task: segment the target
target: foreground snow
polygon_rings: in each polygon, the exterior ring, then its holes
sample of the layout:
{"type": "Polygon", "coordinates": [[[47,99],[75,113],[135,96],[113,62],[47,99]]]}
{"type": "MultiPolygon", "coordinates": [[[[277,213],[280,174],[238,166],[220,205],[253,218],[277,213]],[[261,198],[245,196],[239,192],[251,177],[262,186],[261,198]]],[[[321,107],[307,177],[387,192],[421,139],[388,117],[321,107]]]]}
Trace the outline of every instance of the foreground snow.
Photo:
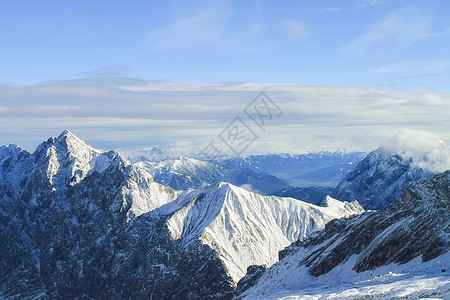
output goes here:
{"type": "Polygon", "coordinates": [[[263,276],[257,285],[245,293],[244,299],[386,299],[390,298],[411,299],[425,298],[430,299],[450,299],[450,252],[447,253],[433,260],[423,263],[420,256],[403,265],[392,264],[369,271],[357,273],[352,269],[356,255],[352,257],[344,264],[336,267],[329,273],[316,278],[309,274],[306,267],[298,267],[294,260],[285,264],[281,263],[269,276],[263,276]]]}

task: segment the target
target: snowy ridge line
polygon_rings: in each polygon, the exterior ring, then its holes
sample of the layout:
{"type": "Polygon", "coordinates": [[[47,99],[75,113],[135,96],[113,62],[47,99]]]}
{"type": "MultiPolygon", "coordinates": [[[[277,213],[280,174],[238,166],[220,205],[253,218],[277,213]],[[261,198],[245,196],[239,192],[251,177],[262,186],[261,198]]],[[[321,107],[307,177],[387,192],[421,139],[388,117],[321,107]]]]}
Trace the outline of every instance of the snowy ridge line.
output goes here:
{"type": "Polygon", "coordinates": [[[182,245],[187,246],[193,241],[198,239],[217,252],[218,257],[222,260],[232,279],[236,282],[245,275],[249,266],[254,265],[264,265],[268,267],[278,260],[278,252],[298,239],[302,239],[312,233],[323,228],[327,222],[333,219],[347,217],[365,211],[356,203],[343,203],[330,197],[324,202],[324,206],[319,206],[303,202],[296,199],[260,195],[224,182],[198,190],[193,190],[186,192],[175,201],[164,205],[157,209],[158,215],[166,215],[171,217],[166,222],[173,239],[180,239],[182,245]]]}

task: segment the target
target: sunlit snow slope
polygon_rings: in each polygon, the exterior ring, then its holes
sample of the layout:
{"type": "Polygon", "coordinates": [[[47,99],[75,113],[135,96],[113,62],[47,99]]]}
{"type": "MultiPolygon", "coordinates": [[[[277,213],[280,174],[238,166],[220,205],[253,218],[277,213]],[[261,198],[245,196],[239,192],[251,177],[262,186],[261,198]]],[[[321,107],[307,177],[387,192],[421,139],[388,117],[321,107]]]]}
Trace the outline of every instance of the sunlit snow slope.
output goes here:
{"type": "Polygon", "coordinates": [[[220,183],[200,190],[194,190],[183,195],[176,201],[163,206],[159,210],[160,214],[171,215],[167,223],[173,239],[181,239],[182,245],[187,245],[193,241],[199,239],[216,251],[217,255],[223,262],[232,279],[236,282],[245,275],[250,265],[264,265],[268,267],[278,260],[278,251],[283,249],[294,241],[301,239],[313,232],[322,229],[328,221],[364,212],[357,202],[350,203],[338,201],[328,196],[321,207],[291,198],[284,198],[273,196],[263,196],[226,183],[220,183]]]}

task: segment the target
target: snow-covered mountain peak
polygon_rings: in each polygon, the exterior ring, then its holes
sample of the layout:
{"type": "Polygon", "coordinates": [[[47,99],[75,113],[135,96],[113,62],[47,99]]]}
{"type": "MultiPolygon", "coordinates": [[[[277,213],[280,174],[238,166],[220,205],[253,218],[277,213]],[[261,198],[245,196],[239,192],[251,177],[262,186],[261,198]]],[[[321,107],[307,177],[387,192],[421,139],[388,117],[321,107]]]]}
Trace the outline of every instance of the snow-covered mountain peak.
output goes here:
{"type": "Polygon", "coordinates": [[[220,188],[224,189],[229,190],[233,188],[239,188],[227,182],[220,182],[217,184],[218,188],[220,188]]]}
{"type": "Polygon", "coordinates": [[[332,196],[327,195],[325,199],[320,203],[320,206],[327,207],[333,206],[337,206],[342,204],[343,205],[344,203],[331,197],[332,196]]]}
{"type": "Polygon", "coordinates": [[[431,173],[417,166],[411,157],[405,157],[400,154],[391,152],[386,148],[382,146],[368,154],[338,185],[332,195],[334,197],[341,200],[351,201],[356,200],[366,209],[377,210],[382,210],[387,209],[389,205],[398,201],[403,191],[407,184],[422,178],[431,176],[431,173]]]}
{"type": "Polygon", "coordinates": [[[153,210],[164,204],[177,198],[178,192],[154,182],[152,176],[143,169],[132,165],[116,151],[103,151],[95,149],[78,138],[71,131],[66,130],[56,138],[52,137],[39,145],[33,154],[29,153],[14,145],[0,147],[0,170],[4,174],[9,185],[15,187],[10,190],[24,190],[17,188],[18,184],[26,181],[30,183],[27,189],[39,192],[44,190],[56,193],[62,198],[66,198],[66,192],[72,187],[79,184],[90,175],[89,182],[102,177],[106,184],[110,181],[117,180],[117,184],[123,184],[115,195],[122,195],[122,199],[118,201],[111,201],[110,206],[111,211],[124,211],[128,219],[130,219],[153,210]]]}
{"type": "Polygon", "coordinates": [[[95,162],[98,157],[104,154],[104,152],[93,148],[85,143],[68,130],[64,130],[56,139],[52,137],[38,147],[35,152],[36,157],[41,160],[43,164],[47,165],[46,174],[50,184],[54,185],[54,177],[60,174],[60,181],[65,182],[69,178],[70,184],[75,184],[80,182],[95,165],[95,162]]]}
{"type": "Polygon", "coordinates": [[[77,184],[82,180],[90,173],[95,172],[104,172],[111,164],[127,166],[131,164],[116,151],[107,151],[98,150],[88,145],[68,130],[64,130],[57,138],[52,137],[38,146],[33,154],[35,161],[39,163],[36,170],[41,170],[45,169],[46,176],[50,185],[68,184],[72,185],[77,184]]]}
{"type": "Polygon", "coordinates": [[[62,131],[60,135],[59,135],[57,139],[61,139],[65,137],[66,136],[75,136],[72,132],[66,129],[62,131]]]}
{"type": "Polygon", "coordinates": [[[83,155],[84,153],[91,152],[101,153],[104,151],[97,150],[92,147],[88,145],[83,141],[77,137],[71,132],[67,130],[65,130],[56,138],[55,142],[62,146],[68,153],[72,153],[74,157],[75,156],[79,154],[83,155]]]}
{"type": "Polygon", "coordinates": [[[317,230],[324,228],[325,224],[332,219],[350,216],[364,211],[358,204],[338,204],[338,200],[329,200],[334,204],[326,207],[321,207],[291,198],[284,198],[273,196],[263,196],[225,182],[220,182],[202,189],[187,191],[178,198],[175,203],[168,203],[159,209],[160,213],[170,216],[167,225],[173,239],[180,240],[182,245],[186,247],[194,241],[199,240],[214,250],[225,266],[229,276],[236,282],[245,275],[249,266],[254,265],[261,265],[270,266],[278,260],[278,252],[293,242],[304,237],[317,230]]]}

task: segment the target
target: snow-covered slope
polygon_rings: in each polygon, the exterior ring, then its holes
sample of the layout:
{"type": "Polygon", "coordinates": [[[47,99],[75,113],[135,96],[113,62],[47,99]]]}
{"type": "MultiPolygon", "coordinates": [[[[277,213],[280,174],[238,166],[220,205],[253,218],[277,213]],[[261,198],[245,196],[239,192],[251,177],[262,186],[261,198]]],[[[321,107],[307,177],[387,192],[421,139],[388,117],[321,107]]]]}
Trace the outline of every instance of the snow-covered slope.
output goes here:
{"type": "Polygon", "coordinates": [[[280,261],[255,280],[256,284],[243,294],[248,299],[272,299],[289,296],[293,298],[310,299],[341,297],[350,297],[375,296],[385,298],[393,296],[428,297],[444,295],[449,296],[450,286],[450,277],[448,273],[450,266],[449,250],[450,246],[450,170],[427,179],[423,179],[407,187],[399,203],[393,206],[387,211],[372,211],[346,219],[334,220],[328,223],[323,231],[318,232],[303,241],[299,241],[280,252],[280,261]]]}
{"type": "Polygon", "coordinates": [[[245,275],[249,266],[254,265],[264,265],[268,267],[278,260],[278,251],[282,249],[298,239],[302,239],[313,232],[324,228],[325,224],[333,219],[345,217],[364,212],[357,202],[352,203],[342,202],[328,197],[320,207],[291,198],[283,198],[272,196],[263,196],[226,183],[220,183],[200,190],[196,190],[185,194],[176,201],[161,207],[159,213],[170,216],[167,223],[173,239],[180,239],[181,244],[185,246],[198,239],[216,252],[218,256],[223,262],[230,277],[236,282],[245,275]]]}
{"type": "Polygon", "coordinates": [[[341,181],[332,194],[332,196],[338,199],[348,201],[356,200],[366,209],[384,210],[391,204],[397,202],[407,184],[420,179],[431,176],[433,174],[414,165],[412,160],[403,158],[401,155],[389,152],[381,147],[370,153],[341,181]]]}
{"type": "Polygon", "coordinates": [[[424,263],[420,257],[416,258],[405,264],[401,265],[394,263],[372,270],[357,273],[352,268],[356,256],[351,257],[343,264],[338,266],[328,273],[317,278],[312,276],[304,266],[298,267],[298,262],[303,260],[307,253],[299,252],[288,259],[283,260],[278,266],[269,273],[263,275],[259,284],[238,297],[236,299],[256,299],[260,300],[279,299],[301,300],[306,299],[314,300],[323,299],[345,299],[349,300],[358,299],[450,299],[450,276],[448,272],[450,257],[449,252],[439,257],[424,263]]]}

